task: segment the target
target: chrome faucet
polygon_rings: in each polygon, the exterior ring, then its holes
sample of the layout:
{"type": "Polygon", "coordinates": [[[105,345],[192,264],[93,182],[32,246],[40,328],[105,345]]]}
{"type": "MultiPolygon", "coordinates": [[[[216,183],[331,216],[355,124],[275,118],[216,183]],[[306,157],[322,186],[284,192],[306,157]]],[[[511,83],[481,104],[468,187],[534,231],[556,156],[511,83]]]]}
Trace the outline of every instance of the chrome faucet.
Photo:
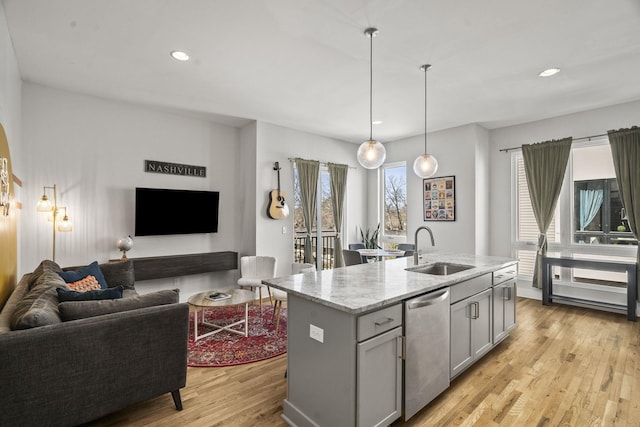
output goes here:
{"type": "Polygon", "coordinates": [[[415,249],[414,256],[414,265],[417,265],[419,260],[418,251],[418,235],[421,230],[427,230],[430,236],[432,246],[435,246],[435,242],[432,230],[429,227],[425,226],[421,226],[416,229],[414,237],[414,245],[415,249]]]}

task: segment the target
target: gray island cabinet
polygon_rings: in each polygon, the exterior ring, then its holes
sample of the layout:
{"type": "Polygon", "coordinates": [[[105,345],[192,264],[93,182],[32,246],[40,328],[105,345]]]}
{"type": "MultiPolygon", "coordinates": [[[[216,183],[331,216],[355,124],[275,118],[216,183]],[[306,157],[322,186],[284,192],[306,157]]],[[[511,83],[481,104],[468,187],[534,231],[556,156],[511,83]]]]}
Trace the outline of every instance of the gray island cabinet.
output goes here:
{"type": "MultiPolygon", "coordinates": [[[[515,298],[515,273],[513,279],[499,282],[511,291],[493,289],[496,272],[515,271],[516,260],[501,257],[432,253],[421,260],[421,265],[442,262],[466,265],[468,269],[447,275],[435,275],[405,270],[414,266],[411,257],[263,280],[266,285],[288,292],[288,339],[287,362],[288,395],[283,404],[283,419],[292,426],[385,426],[402,417],[408,408],[407,384],[412,383],[412,392],[421,387],[415,387],[415,377],[406,382],[407,362],[404,358],[416,343],[406,341],[419,339],[423,334],[407,333],[406,307],[411,299],[437,291],[446,297],[446,309],[435,312],[442,318],[437,330],[426,325],[423,346],[439,349],[446,355],[445,364],[432,373],[451,378],[460,373],[498,342],[495,338],[504,339],[515,324],[515,304],[510,305],[507,297],[515,298]],[[459,358],[470,352],[472,358],[453,371],[453,358],[447,363],[455,348],[461,348],[459,358]],[[449,345],[434,345],[434,335],[440,331],[445,339],[449,345]],[[495,301],[500,301],[500,311],[494,308],[495,301]],[[484,322],[481,327],[474,324],[479,318],[484,322]],[[497,323],[494,318],[499,312],[501,321],[497,323]],[[465,307],[458,310],[456,304],[465,307]]],[[[420,374],[429,377],[430,355],[420,361],[426,368],[420,374]]],[[[416,401],[411,397],[412,408],[416,401]]]]}

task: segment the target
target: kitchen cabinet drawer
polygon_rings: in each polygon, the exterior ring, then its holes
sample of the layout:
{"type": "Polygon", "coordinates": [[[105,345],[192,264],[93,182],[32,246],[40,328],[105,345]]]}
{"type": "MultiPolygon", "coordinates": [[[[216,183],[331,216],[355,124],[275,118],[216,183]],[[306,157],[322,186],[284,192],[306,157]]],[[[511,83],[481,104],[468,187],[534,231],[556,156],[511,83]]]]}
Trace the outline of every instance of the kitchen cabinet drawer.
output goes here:
{"type": "Polygon", "coordinates": [[[494,272],[493,273],[493,286],[515,278],[517,275],[517,263],[512,265],[508,266],[494,272]]]}
{"type": "Polygon", "coordinates": [[[396,305],[385,308],[359,317],[357,321],[357,337],[358,343],[362,341],[402,325],[402,304],[396,304],[396,305]]]}
{"type": "Polygon", "coordinates": [[[457,302],[490,288],[492,284],[492,274],[486,274],[459,283],[451,286],[450,288],[451,292],[451,304],[457,302]]]}

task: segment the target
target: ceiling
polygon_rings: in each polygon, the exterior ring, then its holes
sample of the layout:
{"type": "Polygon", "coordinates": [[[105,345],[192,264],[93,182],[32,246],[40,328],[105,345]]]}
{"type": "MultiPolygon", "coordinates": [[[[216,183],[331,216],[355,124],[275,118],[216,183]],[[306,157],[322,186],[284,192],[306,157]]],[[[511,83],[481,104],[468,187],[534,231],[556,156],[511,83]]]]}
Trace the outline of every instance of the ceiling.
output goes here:
{"type": "Polygon", "coordinates": [[[636,0],[589,1],[577,0],[249,0],[1,0],[23,80],[92,95],[182,111],[236,127],[255,119],[355,143],[369,138],[369,79],[370,41],[363,32],[372,25],[381,31],[373,41],[373,119],[384,122],[373,127],[373,138],[386,142],[424,133],[424,75],[419,66],[428,62],[434,66],[428,73],[428,132],[476,122],[491,129],[640,99],[640,2],[636,0]],[[188,62],[175,61],[168,52],[181,49],[192,57],[188,62]],[[562,70],[554,77],[540,78],[537,73],[553,66],[562,70]]]}

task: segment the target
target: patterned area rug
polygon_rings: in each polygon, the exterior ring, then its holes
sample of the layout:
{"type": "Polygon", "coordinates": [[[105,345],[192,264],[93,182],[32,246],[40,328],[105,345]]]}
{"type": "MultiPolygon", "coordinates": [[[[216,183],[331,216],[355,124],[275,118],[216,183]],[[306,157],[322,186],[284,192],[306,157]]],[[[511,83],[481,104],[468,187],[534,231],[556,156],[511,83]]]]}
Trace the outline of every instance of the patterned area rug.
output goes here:
{"type": "MultiPolygon", "coordinates": [[[[282,308],[278,333],[275,332],[275,321],[273,317],[273,307],[263,303],[261,314],[259,305],[249,305],[249,326],[248,337],[224,331],[193,342],[193,321],[194,313],[190,312],[188,352],[188,366],[195,367],[219,367],[246,364],[271,358],[286,353],[287,335],[287,315],[286,308],[282,308]]],[[[227,325],[239,320],[244,316],[244,305],[239,306],[206,308],[204,321],[221,325],[227,325]]],[[[198,328],[199,335],[211,331],[211,327],[199,323],[198,328]]],[[[233,328],[240,330],[245,325],[238,325],[233,328]]]]}

